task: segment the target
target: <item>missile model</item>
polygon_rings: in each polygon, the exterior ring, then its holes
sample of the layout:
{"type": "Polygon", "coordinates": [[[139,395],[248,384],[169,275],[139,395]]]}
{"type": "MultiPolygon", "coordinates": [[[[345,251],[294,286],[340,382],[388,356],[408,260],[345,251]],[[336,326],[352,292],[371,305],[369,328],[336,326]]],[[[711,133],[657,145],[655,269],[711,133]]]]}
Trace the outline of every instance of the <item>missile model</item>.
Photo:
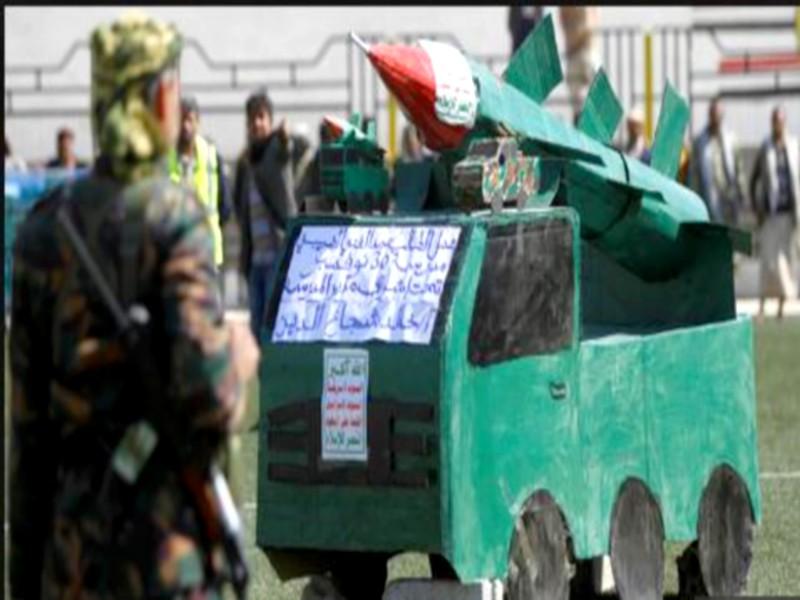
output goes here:
{"type": "Polygon", "coordinates": [[[353,35],[408,119],[416,126],[425,145],[439,152],[451,175],[457,162],[468,156],[472,142],[487,138],[515,138],[520,152],[533,159],[537,185],[526,206],[569,205],[580,214],[582,237],[644,280],[670,279],[691,257],[692,245],[685,243],[692,236],[727,235],[735,249],[749,252],[749,235],[710,222],[703,199],[675,180],[689,109],[685,102],[668,83],[663,98],[649,166],[610,146],[623,112],[602,69],[595,76],[576,128],[544,109],[542,103],[562,79],[552,19],[549,15],[529,36],[511,59],[502,79],[449,44],[422,39],[414,46],[380,43],[369,46],[353,35]]]}

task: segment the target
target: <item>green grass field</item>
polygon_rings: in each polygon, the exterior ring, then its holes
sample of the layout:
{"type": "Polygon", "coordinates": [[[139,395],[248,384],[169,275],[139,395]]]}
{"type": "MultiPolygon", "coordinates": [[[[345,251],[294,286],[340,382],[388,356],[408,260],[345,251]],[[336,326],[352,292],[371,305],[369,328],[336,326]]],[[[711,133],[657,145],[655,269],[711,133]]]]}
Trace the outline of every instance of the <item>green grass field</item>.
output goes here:
{"type": "MultiPolygon", "coordinates": [[[[769,320],[755,327],[756,340],[759,452],[764,519],[757,531],[753,562],[747,591],[749,595],[800,595],[800,580],[796,575],[797,554],[800,543],[800,365],[797,358],[800,353],[800,319],[789,319],[782,322],[769,320]]],[[[258,434],[253,428],[257,420],[257,390],[254,384],[250,390],[250,404],[245,421],[238,469],[246,537],[247,556],[251,571],[250,599],[298,600],[305,580],[296,580],[281,584],[265,556],[255,545],[256,494],[258,434]]],[[[409,553],[394,557],[389,565],[389,579],[429,576],[428,564],[424,555],[409,553]]],[[[669,544],[666,550],[665,592],[672,594],[677,591],[677,575],[673,560],[682,549],[680,545],[669,544]]],[[[6,399],[8,395],[8,378],[6,378],[6,399]]]]}

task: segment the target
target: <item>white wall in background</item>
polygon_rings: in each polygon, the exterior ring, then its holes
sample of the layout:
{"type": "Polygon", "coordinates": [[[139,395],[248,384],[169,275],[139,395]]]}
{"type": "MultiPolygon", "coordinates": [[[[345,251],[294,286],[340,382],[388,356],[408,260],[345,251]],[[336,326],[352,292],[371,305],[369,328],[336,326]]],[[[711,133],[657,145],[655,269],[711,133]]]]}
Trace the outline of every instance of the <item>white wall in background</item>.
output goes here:
{"type": "MultiPolygon", "coordinates": [[[[201,7],[145,7],[146,11],[175,23],[184,34],[199,40],[214,60],[312,58],[328,35],[353,31],[367,33],[400,34],[406,32],[452,32],[470,54],[503,54],[510,50],[510,38],[507,28],[507,7],[488,6],[468,7],[253,7],[201,7]]],[[[74,40],[88,37],[89,31],[98,24],[111,21],[123,11],[122,7],[12,7],[4,9],[5,65],[57,64],[74,40]]],[[[697,18],[724,20],[791,18],[793,7],[766,7],[707,8],[651,7],[600,7],[603,24],[632,26],[684,25],[697,18]]],[[[43,160],[54,153],[55,131],[62,124],[76,129],[78,153],[87,157],[91,155],[89,118],[28,119],[12,118],[5,120],[5,131],[16,153],[29,159],[43,160]]],[[[737,130],[745,143],[756,144],[766,132],[771,101],[751,103],[730,103],[727,113],[729,121],[737,130]]],[[[226,158],[233,158],[241,147],[244,133],[243,117],[238,115],[209,115],[204,121],[204,129],[216,140],[226,158]]],[[[63,84],[84,84],[88,81],[89,59],[84,49],[76,56],[64,76],[46,81],[63,84]]],[[[184,78],[197,82],[224,77],[219,73],[210,73],[195,59],[187,59],[184,63],[184,78]]],[[[247,89],[223,95],[198,95],[199,103],[232,102],[242,104],[247,94],[247,89]]],[[[285,114],[291,123],[305,122],[316,142],[316,126],[321,114],[285,114]]],[[[789,127],[800,134],[800,100],[783,100],[789,110],[789,127]]],[[[694,59],[712,68],[716,59],[713,48],[697,44],[694,59]]],[[[85,106],[89,99],[81,95],[67,98],[59,96],[58,101],[73,108],[85,106]]],[[[326,75],[340,77],[345,67],[341,63],[323,66],[326,75]]],[[[705,106],[695,106],[695,130],[704,122],[705,106]]],[[[383,111],[379,116],[379,131],[382,142],[386,141],[386,117],[383,111]]],[[[730,36],[725,43],[752,45],[746,36],[730,36]]],[[[790,49],[794,41],[790,35],[782,44],[790,49]]],[[[282,95],[276,92],[274,96],[279,107],[282,95]]],[[[640,70],[641,60],[639,56],[635,69],[640,70]]],[[[557,27],[559,44],[562,35],[557,27]]]]}

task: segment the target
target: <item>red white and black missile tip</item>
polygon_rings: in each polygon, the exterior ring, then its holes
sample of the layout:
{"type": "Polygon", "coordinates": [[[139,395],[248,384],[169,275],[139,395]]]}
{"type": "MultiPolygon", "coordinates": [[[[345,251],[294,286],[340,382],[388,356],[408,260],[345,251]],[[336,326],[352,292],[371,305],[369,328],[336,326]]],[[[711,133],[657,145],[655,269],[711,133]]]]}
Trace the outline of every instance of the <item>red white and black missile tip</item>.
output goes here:
{"type": "Polygon", "coordinates": [[[333,141],[341,137],[346,129],[344,121],[338,117],[326,115],[323,118],[323,122],[329,136],[333,141]]]}
{"type": "Polygon", "coordinates": [[[432,61],[425,49],[415,46],[379,43],[371,46],[365,46],[368,57],[389,90],[402,106],[406,115],[416,126],[425,145],[436,151],[458,148],[468,131],[466,127],[444,123],[437,116],[435,107],[437,90],[432,61]]]}

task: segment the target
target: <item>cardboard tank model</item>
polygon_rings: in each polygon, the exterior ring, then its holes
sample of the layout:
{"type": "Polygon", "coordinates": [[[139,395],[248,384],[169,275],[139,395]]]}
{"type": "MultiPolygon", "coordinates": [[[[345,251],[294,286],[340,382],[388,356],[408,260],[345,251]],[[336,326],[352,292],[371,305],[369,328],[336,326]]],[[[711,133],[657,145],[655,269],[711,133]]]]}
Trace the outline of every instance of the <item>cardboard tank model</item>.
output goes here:
{"type": "MultiPolygon", "coordinates": [[[[597,73],[576,130],[546,112],[540,104],[561,79],[552,21],[547,17],[512,58],[502,81],[449,45],[425,41],[414,47],[378,44],[363,49],[428,146],[440,152],[425,182],[410,186],[422,199],[396,205],[425,207],[409,214],[308,217],[293,221],[262,325],[261,422],[257,540],[283,578],[337,567],[338,556],[418,551],[444,561],[462,586],[494,591],[501,582],[509,599],[565,598],[586,583],[598,557],[609,555],[616,588],[622,599],[662,597],[665,541],[688,544],[678,563],[682,592],[732,596],[745,589],[755,526],[761,520],[751,320],[736,315],[732,268],[733,250],[749,251],[747,235],[710,222],[701,198],[674,181],[688,111],[684,102],[667,86],[649,167],[609,146],[622,112],[603,72],[597,73]]],[[[441,584],[415,582],[418,598],[441,584]]],[[[385,594],[399,596],[402,584],[392,584],[385,594]]]]}
{"type": "Polygon", "coordinates": [[[333,141],[322,145],[320,158],[321,164],[321,193],[352,213],[380,210],[386,212],[388,196],[388,173],[384,165],[384,150],[377,144],[374,120],[368,123],[366,132],[363,131],[363,121],[360,114],[354,113],[348,122],[328,115],[324,120],[333,141]]]}

